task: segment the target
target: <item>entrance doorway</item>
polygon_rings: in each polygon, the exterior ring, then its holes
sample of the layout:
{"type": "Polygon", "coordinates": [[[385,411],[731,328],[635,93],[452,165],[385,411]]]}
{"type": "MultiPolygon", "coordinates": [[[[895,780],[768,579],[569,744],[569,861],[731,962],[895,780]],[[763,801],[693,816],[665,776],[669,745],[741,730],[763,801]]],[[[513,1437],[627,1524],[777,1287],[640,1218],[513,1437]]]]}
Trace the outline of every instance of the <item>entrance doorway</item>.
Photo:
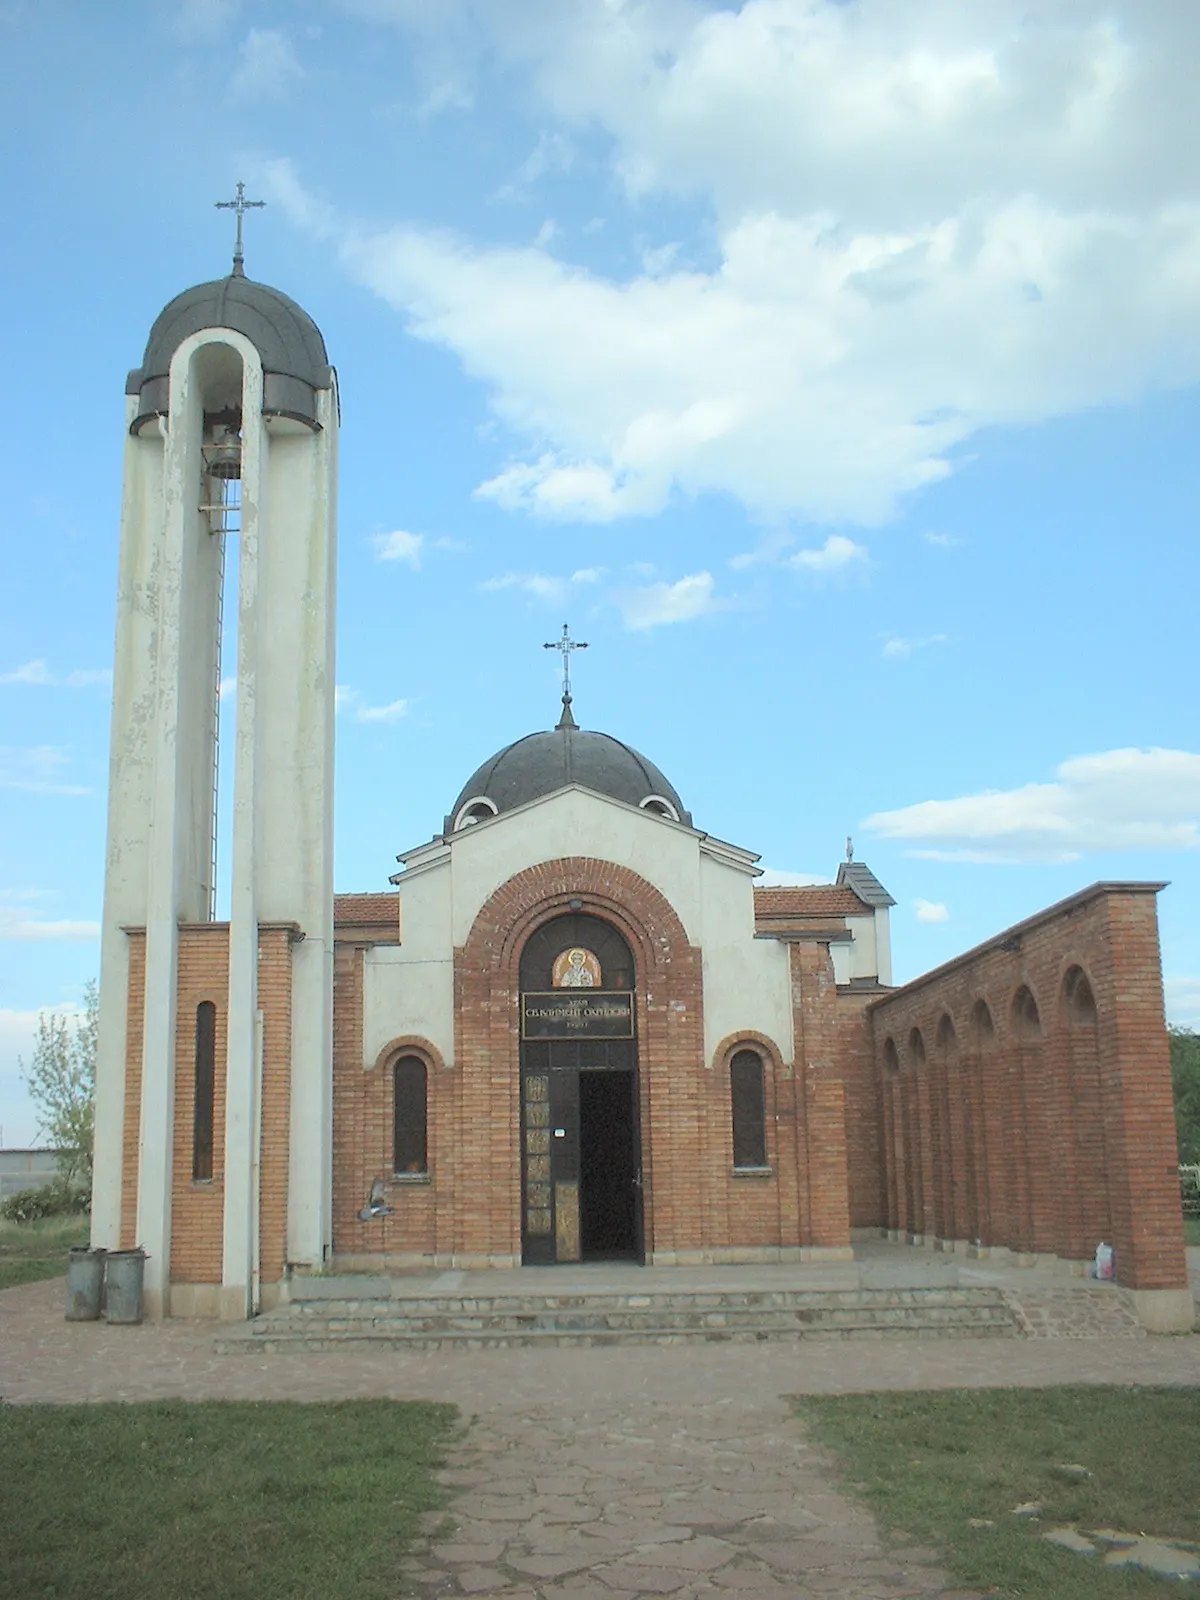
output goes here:
{"type": "Polygon", "coordinates": [[[521,1020],[522,1260],[527,1264],[549,1265],[590,1260],[643,1260],[641,1162],[633,965],[628,946],[614,928],[597,918],[571,914],[543,926],[529,939],[521,960],[521,1020]]]}
{"type": "Polygon", "coordinates": [[[582,1259],[638,1259],[637,1200],[640,1178],[637,1165],[635,1117],[635,1074],[631,1071],[581,1071],[579,1077],[580,1127],[580,1223],[582,1259]]]}

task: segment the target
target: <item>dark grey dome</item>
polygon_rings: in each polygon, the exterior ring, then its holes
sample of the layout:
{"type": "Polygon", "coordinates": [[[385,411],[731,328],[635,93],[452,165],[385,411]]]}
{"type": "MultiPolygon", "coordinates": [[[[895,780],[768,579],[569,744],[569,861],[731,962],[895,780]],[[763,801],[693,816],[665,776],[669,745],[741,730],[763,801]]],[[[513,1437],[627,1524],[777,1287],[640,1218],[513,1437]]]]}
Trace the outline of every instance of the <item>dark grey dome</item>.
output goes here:
{"type": "Polygon", "coordinates": [[[262,359],[265,374],[264,413],[296,418],[316,428],[315,390],[330,388],[332,376],[322,335],[316,324],[295,301],[273,288],[236,274],[183,291],[162,310],[151,329],[141,367],[130,372],[126,392],[140,397],[139,415],[133,426],[134,432],[148,417],[166,413],[170,362],[183,340],[207,328],[229,328],[242,334],[254,344],[262,359]]]}
{"type": "Polygon", "coordinates": [[[667,804],[648,807],[690,826],[692,820],[676,790],[652,762],[624,743],[608,735],[561,724],[555,730],[531,734],[502,749],[479,768],[464,786],[445,821],[445,832],[451,832],[468,802],[481,802],[480,813],[507,811],[574,783],[637,807],[654,800],[667,804]]]}

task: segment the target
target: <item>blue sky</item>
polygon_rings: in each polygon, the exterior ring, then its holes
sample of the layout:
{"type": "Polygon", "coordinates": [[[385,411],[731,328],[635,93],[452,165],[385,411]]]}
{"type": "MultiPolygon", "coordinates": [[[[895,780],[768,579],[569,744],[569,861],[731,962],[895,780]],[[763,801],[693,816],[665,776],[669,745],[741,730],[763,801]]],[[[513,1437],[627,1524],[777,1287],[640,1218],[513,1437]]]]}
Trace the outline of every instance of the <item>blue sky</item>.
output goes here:
{"type": "Polygon", "coordinates": [[[902,981],[1098,878],[1170,880],[1160,904],[1169,1015],[1200,1023],[1200,762],[1195,673],[1200,342],[1200,177],[1192,85],[1200,53],[1200,7],[1179,0],[749,0],[738,6],[694,0],[168,0],[129,19],[82,0],[0,0],[0,163],[9,247],[0,259],[4,438],[11,453],[0,602],[0,1129],[9,1145],[36,1131],[15,1068],[40,1008],[71,1007],[97,969],[124,380],[160,307],[179,290],[227,271],[232,228],[214,206],[241,178],[269,207],[247,219],[247,271],[298,299],[321,325],[342,383],[336,886],[384,888],[396,853],[432,835],[468,773],[497,747],[556,718],[556,661],[540,647],[567,621],[591,647],[576,663],[577,716],[639,747],[669,774],[701,828],[757,851],[774,872],[831,878],[847,837],[892,892],[896,977],[902,981]]]}

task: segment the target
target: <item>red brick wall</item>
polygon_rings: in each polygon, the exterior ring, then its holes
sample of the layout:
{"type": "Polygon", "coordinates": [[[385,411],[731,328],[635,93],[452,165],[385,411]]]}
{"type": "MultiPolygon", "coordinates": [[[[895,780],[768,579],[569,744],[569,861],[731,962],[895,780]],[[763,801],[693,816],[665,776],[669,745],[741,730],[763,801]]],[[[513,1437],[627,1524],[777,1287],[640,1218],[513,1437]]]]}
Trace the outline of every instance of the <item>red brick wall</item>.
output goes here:
{"type": "Polygon", "coordinates": [[[572,901],[616,926],[633,949],[636,967],[646,1252],[701,1251],[719,1209],[711,1192],[718,1179],[709,1156],[714,1133],[713,1103],[720,1095],[704,1063],[700,950],[690,945],[677,915],[657,889],[629,869],[591,858],[567,858],[532,867],[504,883],[479,912],[464,948],[455,952],[457,1126],[454,1141],[458,1180],[453,1193],[453,1250],[464,1255],[520,1255],[518,1112],[519,1036],[518,1026],[519,956],[526,939],[541,924],[570,910],[572,901]]]}
{"type": "Polygon", "coordinates": [[[177,986],[176,1065],[172,1194],[171,1281],[183,1283],[220,1283],[222,1274],[224,1181],[224,1154],[229,932],[225,923],[181,929],[177,986]],[[213,1152],[213,1175],[210,1181],[193,1181],[193,1148],[196,1024],[198,1006],[206,1000],[214,1004],[216,1027],[213,1152]]]}
{"type": "Polygon", "coordinates": [[[850,1215],[847,1170],[846,1111],[838,996],[829,948],[826,943],[804,941],[789,945],[796,1068],[796,1104],[798,1156],[797,1186],[801,1244],[820,1247],[846,1247],[850,1241],[850,1215]]]}
{"type": "Polygon", "coordinates": [[[1097,885],[869,1007],[882,1127],[878,1224],[907,1231],[1086,1260],[1101,1240],[1115,1244],[1119,1281],[1140,1289],[1185,1285],[1168,1046],[1163,1015],[1154,885],[1097,885]],[[889,1066],[888,1041],[895,1045],[895,1066],[889,1066]]]}
{"type": "MultiPolygon", "coordinates": [[[[180,929],[177,988],[170,1278],[172,1282],[220,1284],[222,1274],[229,936],[228,923],[190,924],[180,929]],[[213,1003],[216,1014],[213,1179],[193,1182],[195,1059],[197,1007],[206,1000],[213,1003]]],[[[291,1033],[291,930],[282,926],[264,926],[259,937],[258,1000],[263,1015],[262,1136],[260,1171],[260,1278],[264,1284],[281,1280],[285,1263],[289,1140],[291,1033]]],[[[123,1248],[135,1246],[144,1004],[145,934],[137,929],[130,934],[130,953],[121,1235],[123,1248]]]]}

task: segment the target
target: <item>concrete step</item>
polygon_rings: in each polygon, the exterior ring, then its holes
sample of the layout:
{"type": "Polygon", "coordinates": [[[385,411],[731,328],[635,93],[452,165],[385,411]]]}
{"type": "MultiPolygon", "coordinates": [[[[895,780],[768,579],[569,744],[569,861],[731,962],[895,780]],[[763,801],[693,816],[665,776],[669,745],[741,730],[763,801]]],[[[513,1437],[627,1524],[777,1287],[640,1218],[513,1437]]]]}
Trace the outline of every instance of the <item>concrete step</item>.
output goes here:
{"type": "Polygon", "coordinates": [[[991,1287],[970,1289],[806,1291],[637,1295],[630,1294],[462,1297],[414,1295],[396,1299],[294,1301],[220,1338],[217,1347],[224,1353],[361,1348],[428,1349],[446,1347],[493,1348],[544,1345],[654,1344],[721,1341],[749,1342],[865,1336],[1017,1337],[1023,1331],[1001,1293],[991,1287]]]}

